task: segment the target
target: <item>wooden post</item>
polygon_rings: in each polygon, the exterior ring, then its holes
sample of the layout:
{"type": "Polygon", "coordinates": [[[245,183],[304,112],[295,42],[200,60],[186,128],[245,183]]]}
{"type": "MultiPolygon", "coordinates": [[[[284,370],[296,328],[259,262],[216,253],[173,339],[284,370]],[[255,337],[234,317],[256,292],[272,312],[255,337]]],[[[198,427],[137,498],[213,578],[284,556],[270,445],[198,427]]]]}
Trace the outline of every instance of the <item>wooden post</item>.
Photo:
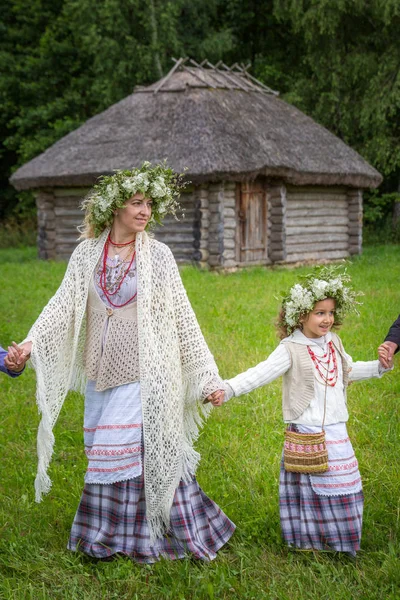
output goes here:
{"type": "Polygon", "coordinates": [[[80,207],[81,201],[88,192],[90,188],[60,188],[54,190],[55,239],[55,251],[57,260],[68,260],[77,245],[80,234],[77,227],[82,224],[84,214],[80,207]]]}
{"type": "Polygon", "coordinates": [[[236,182],[225,182],[224,187],[224,192],[222,213],[223,223],[223,242],[222,259],[221,264],[225,269],[237,267],[236,250],[236,231],[237,227],[236,214],[236,182]]]}
{"type": "Polygon", "coordinates": [[[269,208],[268,215],[268,236],[269,248],[268,255],[272,262],[285,262],[286,258],[286,206],[287,202],[286,195],[286,187],[282,184],[268,187],[267,198],[269,208]]]}
{"type": "Polygon", "coordinates": [[[197,221],[196,202],[197,194],[196,189],[193,188],[181,194],[179,201],[183,214],[177,219],[171,215],[167,215],[163,221],[163,225],[156,228],[155,233],[156,239],[168,245],[178,263],[189,263],[196,260],[198,248],[199,233],[197,221]]]}
{"type": "Polygon", "coordinates": [[[194,259],[202,268],[208,268],[209,251],[208,247],[209,239],[209,229],[210,219],[208,193],[208,186],[204,184],[196,188],[195,199],[194,237],[194,244],[195,250],[194,255],[194,259]]]}
{"type": "Polygon", "coordinates": [[[209,250],[208,264],[212,267],[217,268],[223,266],[224,234],[223,209],[224,193],[224,186],[223,181],[215,184],[210,184],[208,190],[209,218],[209,225],[208,252],[209,250]]]}
{"type": "Polygon", "coordinates": [[[56,232],[55,230],[56,222],[54,210],[54,196],[52,190],[39,190],[35,195],[37,209],[38,229],[37,241],[38,247],[38,255],[40,259],[56,259],[56,232]]]}
{"type": "Polygon", "coordinates": [[[349,255],[361,254],[362,250],[362,220],[363,216],[362,195],[361,190],[348,190],[347,194],[348,202],[348,222],[349,244],[349,255]]]}

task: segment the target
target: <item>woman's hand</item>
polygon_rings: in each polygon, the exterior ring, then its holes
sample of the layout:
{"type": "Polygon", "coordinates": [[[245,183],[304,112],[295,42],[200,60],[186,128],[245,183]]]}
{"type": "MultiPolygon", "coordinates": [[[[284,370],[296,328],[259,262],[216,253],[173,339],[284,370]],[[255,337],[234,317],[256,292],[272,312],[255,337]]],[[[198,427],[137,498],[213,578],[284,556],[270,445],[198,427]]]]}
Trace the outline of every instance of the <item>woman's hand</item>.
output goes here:
{"type": "Polygon", "coordinates": [[[32,346],[32,342],[27,342],[18,346],[15,342],[12,342],[12,346],[8,346],[8,353],[4,360],[4,363],[7,369],[10,371],[18,373],[24,369],[26,363],[30,356],[32,346]]]}
{"type": "Polygon", "coordinates": [[[211,394],[206,398],[206,402],[210,402],[213,406],[217,407],[221,406],[224,402],[225,398],[225,391],[223,390],[217,390],[211,394]]]}
{"type": "Polygon", "coordinates": [[[393,355],[397,348],[397,344],[393,342],[388,341],[381,344],[378,348],[378,352],[379,360],[382,366],[386,369],[393,368],[393,355]]]}

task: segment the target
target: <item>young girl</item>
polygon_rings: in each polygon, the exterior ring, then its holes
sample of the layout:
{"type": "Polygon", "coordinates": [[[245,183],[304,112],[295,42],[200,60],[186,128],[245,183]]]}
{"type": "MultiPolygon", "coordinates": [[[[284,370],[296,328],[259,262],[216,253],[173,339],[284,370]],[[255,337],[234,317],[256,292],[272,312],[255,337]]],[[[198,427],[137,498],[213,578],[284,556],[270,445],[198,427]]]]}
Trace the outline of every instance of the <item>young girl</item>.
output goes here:
{"type": "MultiPolygon", "coordinates": [[[[346,401],[346,388],[349,382],[380,376],[385,370],[378,361],[354,362],[344,349],[340,338],[330,329],[341,324],[344,315],[357,304],[355,291],[344,284],[350,280],[346,274],[338,274],[337,267],[323,267],[317,269],[300,284],[295,284],[283,300],[279,323],[281,342],[267,360],[227,381],[225,394],[215,393],[211,401],[215,407],[234,396],[240,396],[283,376],[283,419],[290,429],[303,433],[321,432],[323,421],[328,452],[328,471],[314,474],[286,472],[282,460],[280,475],[280,515],[283,538],[289,546],[301,549],[310,549],[342,551],[354,556],[360,547],[363,507],[362,483],[357,461],[347,431],[348,411],[346,401]]],[[[381,347],[380,355],[386,350],[381,347]]]]}

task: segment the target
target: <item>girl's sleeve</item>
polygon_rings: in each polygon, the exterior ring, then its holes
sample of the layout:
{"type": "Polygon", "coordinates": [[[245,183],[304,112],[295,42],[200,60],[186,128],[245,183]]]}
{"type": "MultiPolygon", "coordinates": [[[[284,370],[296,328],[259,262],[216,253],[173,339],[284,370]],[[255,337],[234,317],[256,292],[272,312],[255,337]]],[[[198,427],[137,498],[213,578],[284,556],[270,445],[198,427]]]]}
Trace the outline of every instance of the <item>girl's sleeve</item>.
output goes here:
{"type": "Polygon", "coordinates": [[[231,379],[225,381],[226,387],[226,400],[233,396],[238,396],[247,393],[257,388],[265,385],[273,381],[286,372],[290,368],[291,364],[290,354],[284,344],[280,344],[269,356],[266,360],[231,379]]]}
{"type": "Polygon", "coordinates": [[[349,368],[349,382],[356,381],[366,380],[372,378],[380,378],[386,372],[392,370],[392,368],[388,369],[383,368],[379,361],[380,360],[364,361],[353,361],[352,357],[345,352],[344,352],[349,368]]]}

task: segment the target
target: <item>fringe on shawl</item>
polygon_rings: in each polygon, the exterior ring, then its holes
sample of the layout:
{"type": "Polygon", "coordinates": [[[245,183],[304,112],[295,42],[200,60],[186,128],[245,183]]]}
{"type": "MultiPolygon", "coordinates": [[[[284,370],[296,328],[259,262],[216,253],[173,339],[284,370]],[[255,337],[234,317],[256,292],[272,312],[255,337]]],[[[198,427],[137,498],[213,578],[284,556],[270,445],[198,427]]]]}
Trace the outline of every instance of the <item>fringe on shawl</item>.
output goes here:
{"type": "MultiPolygon", "coordinates": [[[[216,367],[215,369],[192,374],[184,379],[183,384],[183,396],[185,400],[184,410],[181,469],[177,474],[174,486],[174,490],[182,479],[186,484],[190,482],[195,474],[201,457],[199,453],[195,450],[193,445],[199,436],[201,428],[213,409],[212,404],[204,404],[201,400],[205,386],[218,375],[216,367]]],[[[166,498],[162,505],[158,507],[157,514],[153,515],[151,513],[147,505],[146,516],[149,528],[150,539],[152,544],[167,534],[170,529],[170,513],[173,501],[173,494],[166,498]]]]}
{"type": "Polygon", "coordinates": [[[170,513],[172,505],[173,500],[172,498],[168,505],[163,505],[162,509],[157,515],[153,516],[146,515],[147,522],[149,530],[150,540],[151,545],[153,545],[160,539],[167,535],[170,530],[170,513]]]}
{"type": "MultiPolygon", "coordinates": [[[[36,400],[41,419],[38,429],[37,438],[37,452],[38,460],[37,473],[34,484],[35,490],[35,501],[39,504],[42,500],[42,496],[50,492],[52,484],[51,480],[47,472],[53,455],[55,439],[53,432],[52,420],[46,405],[42,400],[45,396],[45,386],[41,377],[38,372],[35,350],[35,343],[32,337],[27,336],[22,343],[29,341],[33,342],[31,359],[28,362],[28,368],[35,370],[38,373],[37,378],[36,400]]],[[[70,385],[70,389],[84,394],[87,382],[87,378],[84,369],[83,364],[75,365],[70,385]]]]}
{"type": "Polygon", "coordinates": [[[71,385],[70,389],[73,391],[78,392],[84,396],[88,380],[83,366],[79,365],[75,367],[71,381],[71,385]]]}
{"type": "Polygon", "coordinates": [[[37,371],[37,385],[36,396],[39,413],[41,414],[41,420],[38,428],[37,441],[37,451],[38,459],[37,474],[35,480],[35,501],[39,503],[42,501],[42,495],[46,494],[50,491],[52,484],[51,480],[47,473],[48,468],[52,457],[55,440],[52,428],[52,420],[46,404],[43,400],[46,396],[46,387],[44,383],[42,373],[37,369],[35,349],[35,344],[33,340],[31,359],[32,366],[37,371]]]}
{"type": "MultiPolygon", "coordinates": [[[[51,480],[47,472],[53,455],[55,439],[53,432],[53,427],[58,415],[53,420],[46,404],[43,400],[46,396],[46,388],[36,363],[35,342],[33,341],[31,360],[32,364],[37,373],[37,391],[36,395],[38,408],[42,416],[37,435],[37,447],[38,461],[37,474],[35,480],[35,501],[39,503],[42,501],[42,496],[50,491],[52,484],[51,480]]],[[[82,351],[84,347],[85,338],[84,329],[81,325],[80,330],[80,336],[77,349],[73,352],[72,363],[73,367],[70,376],[68,384],[66,385],[65,396],[71,389],[84,395],[87,382],[87,378],[82,361],[82,351]]],[[[61,409],[62,405],[58,408],[61,409]]]]}
{"type": "Polygon", "coordinates": [[[40,448],[40,455],[38,461],[37,474],[35,480],[35,501],[39,503],[42,501],[42,495],[46,494],[50,491],[52,483],[50,478],[47,473],[48,468],[52,457],[55,438],[52,429],[47,417],[45,417],[42,412],[42,419],[39,425],[37,440],[37,447],[40,448]]]}
{"type": "MultiPolygon", "coordinates": [[[[107,229],[99,238],[82,242],[74,252],[69,262],[62,283],[56,293],[43,310],[24,341],[32,341],[31,366],[35,369],[37,376],[37,389],[36,396],[39,412],[42,417],[39,426],[37,439],[38,469],[35,481],[35,498],[37,502],[41,501],[42,495],[49,492],[51,488],[51,481],[47,473],[48,468],[52,457],[55,439],[52,430],[69,388],[84,393],[86,379],[81,358],[84,341],[84,330],[82,326],[86,303],[86,295],[90,278],[102,251],[108,233],[107,229]],[[42,369],[36,346],[35,335],[31,333],[49,305],[57,314],[57,295],[62,293],[67,298],[72,295],[75,303],[75,318],[77,318],[76,300],[81,299],[82,308],[76,325],[80,338],[75,345],[75,337],[68,342],[72,350],[70,363],[71,367],[67,380],[61,381],[56,396],[54,392],[51,397],[54,415],[48,407],[49,388],[44,379],[45,375],[42,369]],[[67,288],[72,285],[71,271],[76,265],[81,266],[84,261],[86,268],[82,269],[80,283],[85,285],[85,290],[78,287],[75,281],[73,292],[67,288]],[[76,295],[81,291],[81,297],[76,295]]],[[[63,363],[64,357],[60,356],[60,362],[63,363]]],[[[46,375],[52,377],[52,373],[46,375]]],[[[70,325],[73,327],[73,320],[70,325]]]]}
{"type": "Polygon", "coordinates": [[[200,430],[209,416],[213,408],[210,403],[204,404],[201,400],[205,386],[217,376],[217,370],[209,371],[194,374],[189,377],[184,379],[183,383],[184,387],[183,394],[185,399],[184,414],[184,421],[183,425],[184,429],[183,448],[183,468],[181,477],[186,483],[190,481],[193,476],[196,472],[201,456],[194,448],[194,444],[197,440],[200,434],[200,430]]]}
{"type": "MultiPolygon", "coordinates": [[[[202,335],[195,316],[188,300],[174,259],[170,250],[162,244],[155,241],[150,244],[146,233],[140,233],[136,239],[138,279],[138,313],[139,355],[141,374],[141,390],[143,417],[144,444],[146,449],[147,427],[152,428],[152,432],[159,430],[161,439],[162,423],[158,420],[154,405],[149,399],[155,393],[161,392],[150,384],[155,364],[164,357],[164,352],[160,354],[158,347],[159,337],[169,333],[165,331],[164,317],[157,321],[158,310],[165,314],[164,300],[167,299],[167,308],[172,308],[176,311],[186,310],[188,331],[190,324],[197,323],[192,328],[191,335],[196,332],[193,343],[197,343],[201,356],[191,359],[197,365],[180,373],[175,382],[179,386],[180,406],[183,418],[181,438],[174,449],[175,455],[174,465],[163,465],[164,471],[168,466],[169,473],[161,472],[162,486],[158,491],[156,498],[152,491],[152,470],[148,467],[146,457],[144,466],[146,497],[146,514],[151,539],[153,543],[167,533],[170,527],[170,513],[176,488],[181,480],[188,481],[193,477],[200,459],[200,454],[193,449],[193,444],[198,437],[201,425],[210,413],[212,407],[201,403],[203,391],[207,384],[218,376],[218,370],[202,335]],[[166,294],[161,304],[156,297],[161,284],[166,281],[172,294],[166,294]],[[148,418],[153,410],[155,419],[148,418]]],[[[176,339],[173,357],[173,362],[178,359],[182,367],[180,350],[176,339]]],[[[178,333],[185,335],[185,331],[178,333]]]]}
{"type": "MultiPolygon", "coordinates": [[[[194,449],[193,445],[198,438],[201,428],[213,409],[212,404],[204,404],[201,400],[205,386],[216,377],[217,373],[216,369],[193,374],[185,378],[183,382],[183,396],[185,400],[183,429],[182,454],[182,467],[176,478],[175,489],[181,480],[189,484],[196,472],[201,457],[199,453],[194,449]]],[[[149,514],[148,506],[146,516],[149,529],[150,539],[152,544],[167,534],[170,529],[170,513],[173,501],[173,494],[158,510],[156,515],[149,514]]]]}

